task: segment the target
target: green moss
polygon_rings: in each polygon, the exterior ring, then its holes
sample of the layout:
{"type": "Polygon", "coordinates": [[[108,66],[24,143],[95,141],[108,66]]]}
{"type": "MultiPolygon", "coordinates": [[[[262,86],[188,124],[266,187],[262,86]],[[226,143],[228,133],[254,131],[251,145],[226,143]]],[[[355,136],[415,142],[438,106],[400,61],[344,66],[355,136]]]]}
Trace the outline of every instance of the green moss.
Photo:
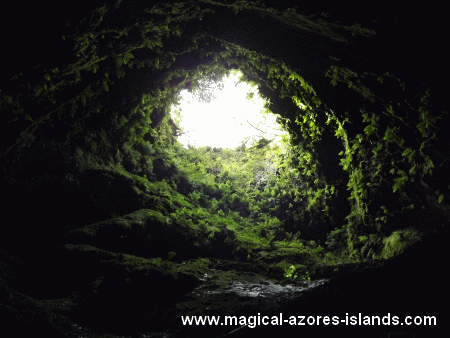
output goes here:
{"type": "Polygon", "coordinates": [[[176,265],[176,269],[178,272],[182,272],[184,273],[193,275],[199,278],[203,277],[206,272],[210,268],[211,264],[210,260],[206,258],[199,258],[197,259],[185,261],[181,263],[176,265]]]}
{"type": "Polygon", "coordinates": [[[158,258],[148,259],[144,258],[126,254],[122,254],[120,258],[121,259],[116,262],[117,265],[122,266],[129,267],[132,271],[136,271],[147,270],[151,268],[159,268],[161,265],[162,260],[161,258],[157,259],[158,258]]]}
{"type": "Polygon", "coordinates": [[[282,261],[274,265],[275,267],[280,269],[280,270],[284,272],[285,270],[290,268],[290,266],[294,265],[291,262],[283,261],[282,261]]]}
{"type": "Polygon", "coordinates": [[[384,246],[381,253],[382,258],[386,259],[402,254],[405,249],[410,246],[417,242],[421,239],[421,235],[417,230],[413,229],[406,229],[404,230],[394,231],[391,235],[383,240],[384,246]]]}

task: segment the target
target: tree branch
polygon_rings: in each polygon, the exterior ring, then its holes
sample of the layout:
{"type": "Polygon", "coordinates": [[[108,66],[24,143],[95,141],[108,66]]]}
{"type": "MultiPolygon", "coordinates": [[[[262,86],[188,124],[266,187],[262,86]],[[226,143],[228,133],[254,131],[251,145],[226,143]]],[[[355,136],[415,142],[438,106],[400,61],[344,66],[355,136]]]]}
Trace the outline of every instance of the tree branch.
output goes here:
{"type": "Polygon", "coordinates": [[[254,126],[247,120],[247,123],[257,130],[258,130],[264,134],[269,134],[275,136],[281,136],[279,135],[267,132],[264,131],[258,128],[257,128],[254,126]]]}

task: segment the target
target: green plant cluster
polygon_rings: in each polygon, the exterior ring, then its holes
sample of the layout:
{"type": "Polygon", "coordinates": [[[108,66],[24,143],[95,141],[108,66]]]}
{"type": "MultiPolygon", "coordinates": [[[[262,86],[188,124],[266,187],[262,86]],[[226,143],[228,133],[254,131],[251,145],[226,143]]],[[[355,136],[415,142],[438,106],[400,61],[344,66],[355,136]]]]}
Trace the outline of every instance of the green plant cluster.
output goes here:
{"type": "Polygon", "coordinates": [[[245,150],[241,147],[234,150],[206,147],[196,148],[192,147],[188,149],[179,148],[180,153],[175,159],[177,166],[189,176],[196,188],[188,196],[191,203],[205,209],[210,213],[215,215],[211,224],[222,224],[226,222],[233,228],[244,234],[257,238],[261,236],[266,239],[274,236],[281,240],[282,235],[281,222],[275,215],[281,204],[285,203],[290,199],[289,192],[280,189],[279,180],[274,169],[274,154],[277,147],[268,145],[259,149],[256,144],[245,150]]]}
{"type": "Polygon", "coordinates": [[[309,273],[309,271],[306,271],[302,274],[298,274],[295,266],[291,265],[288,269],[285,270],[284,278],[285,277],[289,279],[296,279],[304,281],[310,281],[311,279],[309,273]]]}

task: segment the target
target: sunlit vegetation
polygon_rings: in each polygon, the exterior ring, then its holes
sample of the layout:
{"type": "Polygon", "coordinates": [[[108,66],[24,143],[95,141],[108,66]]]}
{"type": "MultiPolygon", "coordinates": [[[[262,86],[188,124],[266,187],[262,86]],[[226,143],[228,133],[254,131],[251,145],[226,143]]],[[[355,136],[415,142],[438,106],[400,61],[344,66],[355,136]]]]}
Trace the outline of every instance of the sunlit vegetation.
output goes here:
{"type": "MultiPolygon", "coordinates": [[[[305,239],[299,230],[298,224],[313,226],[317,220],[332,221],[326,212],[329,208],[327,197],[334,194],[334,186],[325,185],[316,192],[302,177],[303,172],[312,168],[307,165],[302,169],[299,164],[289,133],[280,133],[284,127],[276,126],[279,137],[275,138],[273,134],[264,132],[268,128],[262,121],[257,127],[256,134],[243,140],[240,145],[234,149],[225,148],[184,146],[177,141],[177,131],[182,129],[178,124],[180,120],[180,112],[175,110],[172,116],[167,115],[159,124],[154,135],[153,146],[147,146],[143,153],[148,164],[149,175],[143,175],[149,179],[151,194],[161,213],[170,217],[170,222],[192,230],[196,233],[197,239],[203,238],[203,244],[215,243],[212,251],[228,251],[241,259],[281,262],[285,257],[291,264],[300,261],[309,265],[325,262],[332,264],[342,262],[342,258],[325,259],[325,244],[305,239]],[[162,197],[155,200],[155,194],[162,197]]],[[[210,80],[209,85],[202,84],[194,90],[195,94],[207,101],[212,94],[208,89],[217,87],[210,80]]],[[[312,160],[306,154],[303,159],[306,165],[312,160]]],[[[279,278],[286,267],[280,268],[279,278]]]]}

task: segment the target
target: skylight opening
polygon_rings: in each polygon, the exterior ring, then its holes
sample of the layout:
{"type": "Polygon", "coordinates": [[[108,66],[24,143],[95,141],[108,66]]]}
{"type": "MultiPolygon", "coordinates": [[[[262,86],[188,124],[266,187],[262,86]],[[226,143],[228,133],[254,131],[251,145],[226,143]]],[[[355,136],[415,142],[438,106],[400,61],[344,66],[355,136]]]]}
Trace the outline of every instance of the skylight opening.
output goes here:
{"type": "Polygon", "coordinates": [[[171,115],[176,124],[182,129],[178,141],[186,148],[192,146],[196,148],[206,146],[234,149],[244,143],[248,146],[263,137],[270,140],[274,143],[280,142],[282,136],[287,134],[276,121],[277,116],[264,108],[265,101],[260,97],[257,87],[244,82],[239,82],[239,78],[242,74],[238,71],[233,71],[228,77],[224,76],[221,83],[216,83],[214,90],[207,92],[190,92],[183,89],[180,94],[181,98],[179,105],[171,107],[171,115]],[[199,98],[207,96],[203,103],[199,98]]]}

